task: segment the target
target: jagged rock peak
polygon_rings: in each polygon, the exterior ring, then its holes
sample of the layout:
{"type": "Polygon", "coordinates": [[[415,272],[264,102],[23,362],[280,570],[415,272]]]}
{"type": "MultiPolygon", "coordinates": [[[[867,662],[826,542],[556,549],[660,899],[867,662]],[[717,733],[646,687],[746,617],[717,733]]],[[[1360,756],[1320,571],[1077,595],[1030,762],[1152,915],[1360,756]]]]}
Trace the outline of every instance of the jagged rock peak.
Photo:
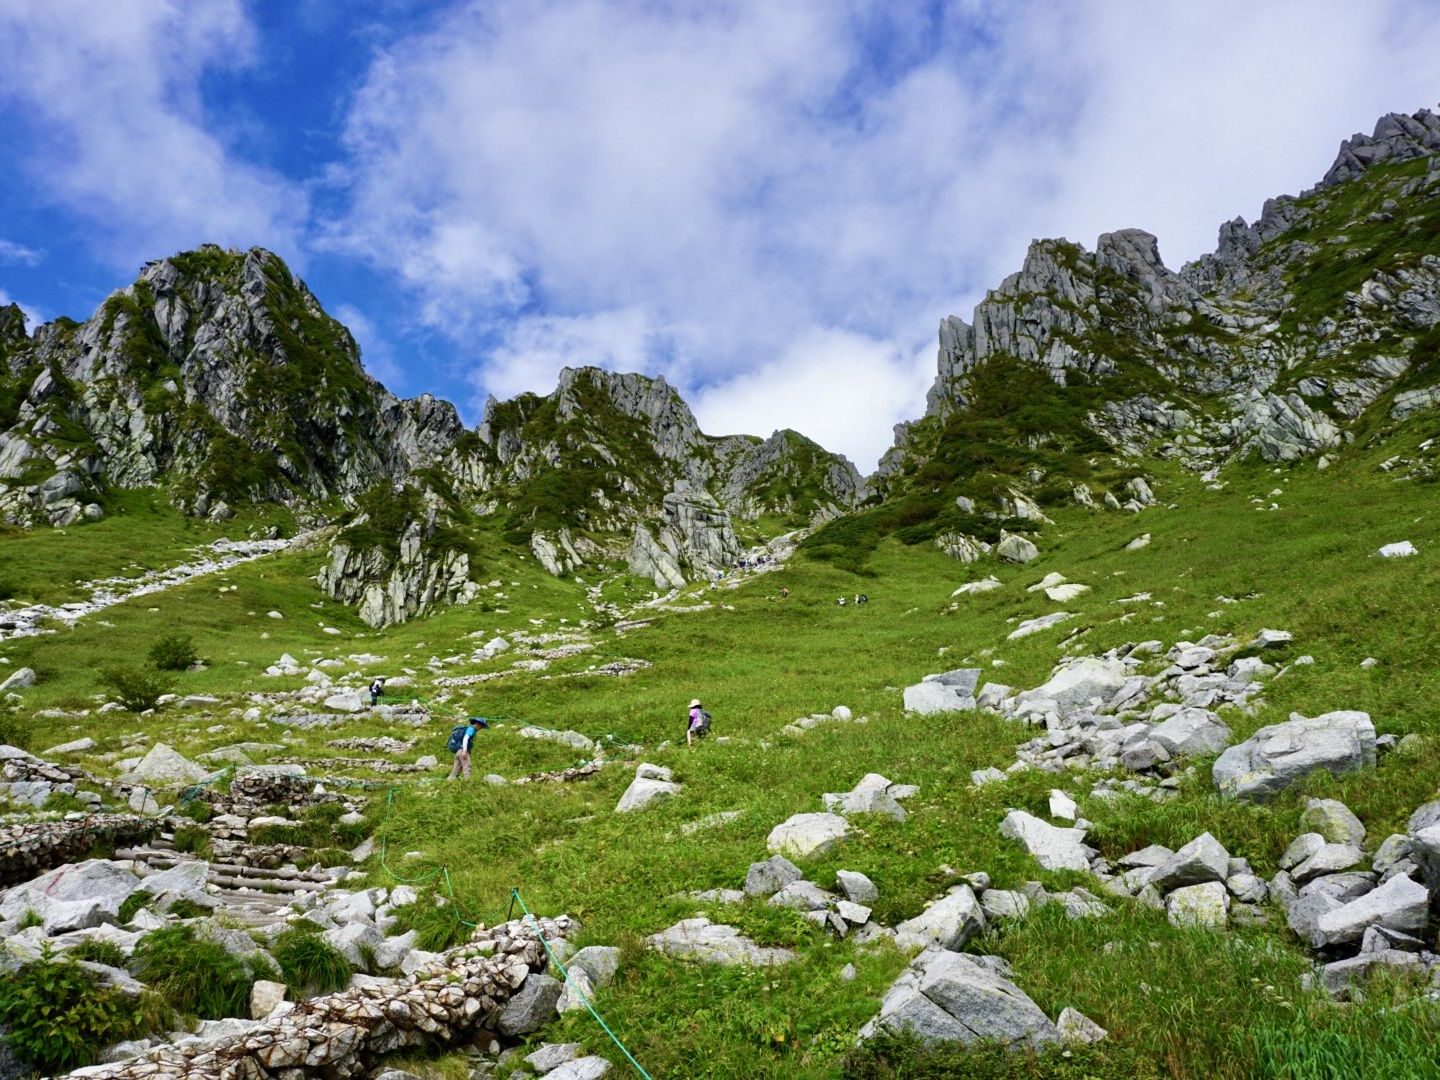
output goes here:
{"type": "Polygon", "coordinates": [[[1440,117],[1425,108],[1411,115],[1388,113],[1377,121],[1372,136],[1357,133],[1342,142],[1335,161],[1315,190],[1336,185],[1351,180],[1373,165],[1384,162],[1401,161],[1440,153],[1440,117]]]}
{"type": "Polygon", "coordinates": [[[19,522],[75,520],[79,500],[97,499],[106,487],[170,486],[180,505],[202,514],[217,502],[258,499],[286,502],[354,495],[382,481],[395,481],[430,461],[459,438],[464,430],[453,407],[428,396],[402,403],[364,372],[356,342],[277,255],[258,247],[242,252],[208,245],[145,265],[135,283],[111,294],[84,324],[62,318],[39,328],[31,339],[6,338],[7,366],[21,403],[0,434],[0,456],[10,462],[0,484],[0,517],[19,522]],[[51,473],[65,473],[64,497],[47,501],[41,487],[51,473]]]}

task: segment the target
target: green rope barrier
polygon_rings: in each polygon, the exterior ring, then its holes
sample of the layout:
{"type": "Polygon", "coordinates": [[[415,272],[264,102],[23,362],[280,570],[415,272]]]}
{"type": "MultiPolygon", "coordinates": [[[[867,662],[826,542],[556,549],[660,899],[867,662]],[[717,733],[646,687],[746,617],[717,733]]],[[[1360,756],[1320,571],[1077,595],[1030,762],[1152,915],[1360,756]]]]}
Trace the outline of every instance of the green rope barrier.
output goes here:
{"type": "Polygon", "coordinates": [[[399,788],[392,785],[388,790],[385,816],[381,824],[380,865],[391,877],[402,884],[415,885],[426,885],[438,879],[443,880],[445,894],[454,907],[457,919],[460,923],[473,929],[477,927],[478,923],[467,918],[464,909],[455,893],[448,866],[442,865],[434,867],[417,877],[407,877],[394,870],[388,863],[388,838],[383,835],[383,830],[392,813],[395,795],[399,788]]]}
{"type": "Polygon", "coordinates": [[[653,1080],[649,1073],[644,1069],[596,1010],[586,994],[572,979],[567,969],[555,954],[541,929],[538,921],[526,905],[517,886],[511,890],[512,910],[514,904],[518,902],[525,917],[529,919],[547,954],[551,963],[560,971],[565,981],[575,992],[591,1015],[638,1073],[647,1080],[653,1080]]]}

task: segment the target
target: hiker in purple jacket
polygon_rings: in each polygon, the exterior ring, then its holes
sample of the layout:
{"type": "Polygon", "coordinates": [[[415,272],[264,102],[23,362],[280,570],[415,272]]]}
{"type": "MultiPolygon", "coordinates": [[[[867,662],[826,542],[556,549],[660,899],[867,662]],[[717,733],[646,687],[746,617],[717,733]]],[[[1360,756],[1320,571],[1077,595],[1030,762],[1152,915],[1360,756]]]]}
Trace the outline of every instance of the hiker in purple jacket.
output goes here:
{"type": "Polygon", "coordinates": [[[692,746],[696,740],[702,739],[708,734],[710,726],[710,716],[703,708],[700,701],[697,697],[691,701],[689,708],[687,732],[687,746],[692,746]]]}

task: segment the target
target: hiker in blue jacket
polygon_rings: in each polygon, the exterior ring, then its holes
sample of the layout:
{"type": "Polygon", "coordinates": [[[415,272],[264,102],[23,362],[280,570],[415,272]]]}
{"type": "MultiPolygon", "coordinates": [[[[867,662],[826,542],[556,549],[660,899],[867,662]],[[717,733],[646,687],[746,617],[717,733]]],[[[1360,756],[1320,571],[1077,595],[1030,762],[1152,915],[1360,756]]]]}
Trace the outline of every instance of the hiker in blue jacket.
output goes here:
{"type": "Polygon", "coordinates": [[[476,734],[484,725],[479,717],[470,717],[463,728],[457,727],[456,731],[452,732],[451,744],[455,754],[454,763],[447,780],[454,780],[463,773],[464,779],[469,780],[471,776],[471,745],[476,734]]]}

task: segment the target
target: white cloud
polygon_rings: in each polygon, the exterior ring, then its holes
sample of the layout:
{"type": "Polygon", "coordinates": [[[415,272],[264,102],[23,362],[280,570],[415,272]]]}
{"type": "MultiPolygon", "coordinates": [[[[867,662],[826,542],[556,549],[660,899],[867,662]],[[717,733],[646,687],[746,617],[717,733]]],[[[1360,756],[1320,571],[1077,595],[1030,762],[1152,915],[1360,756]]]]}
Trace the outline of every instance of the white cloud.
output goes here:
{"type": "Polygon", "coordinates": [[[397,360],[393,346],[383,335],[376,325],[362,310],[350,303],[340,303],[334,309],[333,316],[350,331],[360,348],[363,366],[369,374],[384,384],[394,393],[406,390],[410,381],[409,374],[397,360]]]}
{"type": "Polygon", "coordinates": [[[10,105],[9,130],[24,131],[26,152],[20,163],[39,199],[60,205],[91,224],[109,258],[128,265],[204,241],[245,246],[259,242],[293,251],[307,212],[301,189],[276,174],[237,157],[204,115],[199,84],[205,75],[252,62],[256,38],[240,0],[188,4],[175,0],[139,0],[97,4],[76,0],[11,0],[0,7],[0,39],[6,42],[4,65],[0,65],[0,103],[10,105]]]}
{"type": "Polygon", "coordinates": [[[869,467],[888,443],[891,424],[920,414],[924,385],[907,358],[933,354],[933,328],[943,314],[962,313],[1019,263],[1032,236],[1067,235],[1092,247],[1099,232],[1136,225],[1156,232],[1172,265],[1210,248],[1219,222],[1319,179],[1342,136],[1388,109],[1415,109],[1430,97],[1440,28],[1408,0],[1145,5],[1109,0],[1082,5],[956,3],[932,21],[925,6],[741,0],[721,5],[585,0],[498,1],[460,6],[432,27],[379,52],[347,119],[349,212],[328,225],[324,242],[392,269],[418,301],[417,322],[468,343],[483,334],[501,341],[468,375],[475,387],[500,394],[551,388],[559,366],[587,362],[658,372],[697,392],[707,426],[796,426],[869,467]]]}
{"type": "Polygon", "coordinates": [[[597,366],[614,372],[652,369],[656,332],[645,310],[636,308],[599,312],[583,317],[550,315],[522,318],[511,326],[503,342],[489,354],[483,366],[468,373],[468,378],[476,393],[471,404],[478,414],[488,393],[504,399],[526,392],[545,394],[555,389],[558,372],[565,367],[597,366]]]}
{"type": "Polygon", "coordinates": [[[44,252],[21,244],[0,238],[0,263],[7,263],[18,264],[32,267],[37,265],[44,259],[44,252]]]}
{"type": "Polygon", "coordinates": [[[713,434],[744,433],[766,435],[779,428],[794,428],[827,448],[841,448],[866,468],[890,447],[890,431],[877,426],[876,417],[910,414],[935,376],[934,350],[905,355],[888,342],[832,329],[814,329],[794,340],[782,356],[761,369],[743,372],[723,382],[700,388],[691,400],[702,429],[713,434]]]}

